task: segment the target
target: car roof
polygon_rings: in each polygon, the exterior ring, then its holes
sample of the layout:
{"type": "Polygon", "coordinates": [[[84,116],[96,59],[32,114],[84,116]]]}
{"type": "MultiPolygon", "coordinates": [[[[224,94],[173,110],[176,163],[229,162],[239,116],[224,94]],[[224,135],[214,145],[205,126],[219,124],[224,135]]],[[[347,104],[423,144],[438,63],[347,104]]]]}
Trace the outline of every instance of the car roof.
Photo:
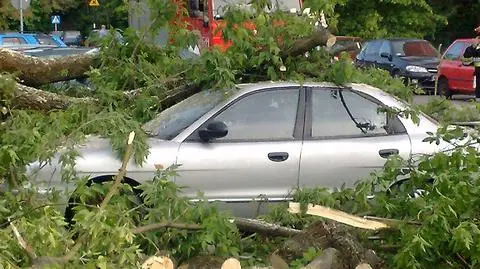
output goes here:
{"type": "Polygon", "coordinates": [[[454,42],[460,41],[461,42],[473,42],[474,40],[474,38],[458,38],[460,39],[456,39],[454,42]]]}
{"type": "Polygon", "coordinates": [[[269,81],[265,81],[263,82],[236,84],[239,90],[237,94],[241,95],[258,90],[265,88],[290,87],[298,86],[331,88],[346,89],[350,88],[355,91],[363,93],[368,95],[378,100],[384,104],[388,106],[399,108],[405,108],[406,103],[402,102],[397,98],[393,96],[378,88],[374,87],[370,85],[359,83],[350,83],[343,86],[339,85],[329,82],[305,82],[301,83],[293,82],[287,82],[281,81],[277,82],[269,81]]]}
{"type": "Polygon", "coordinates": [[[372,39],[367,41],[367,42],[378,41],[416,41],[429,42],[428,40],[415,38],[381,38],[379,39],[372,39]]]}

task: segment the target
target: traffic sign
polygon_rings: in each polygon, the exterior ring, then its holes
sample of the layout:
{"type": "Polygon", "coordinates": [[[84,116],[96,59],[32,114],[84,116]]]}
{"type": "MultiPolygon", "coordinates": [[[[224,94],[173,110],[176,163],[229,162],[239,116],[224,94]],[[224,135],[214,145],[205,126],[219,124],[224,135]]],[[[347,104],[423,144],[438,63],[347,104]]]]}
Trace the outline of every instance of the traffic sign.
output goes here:
{"type": "Polygon", "coordinates": [[[99,0],[90,0],[89,5],[89,6],[93,6],[98,7],[100,5],[98,1],[99,0]]]}
{"type": "Polygon", "coordinates": [[[17,10],[22,9],[26,9],[28,8],[30,4],[30,0],[10,0],[11,3],[13,7],[17,9],[17,10]]]}
{"type": "Polygon", "coordinates": [[[54,24],[60,24],[61,20],[61,19],[59,15],[53,15],[55,16],[51,16],[51,23],[54,24]]]}

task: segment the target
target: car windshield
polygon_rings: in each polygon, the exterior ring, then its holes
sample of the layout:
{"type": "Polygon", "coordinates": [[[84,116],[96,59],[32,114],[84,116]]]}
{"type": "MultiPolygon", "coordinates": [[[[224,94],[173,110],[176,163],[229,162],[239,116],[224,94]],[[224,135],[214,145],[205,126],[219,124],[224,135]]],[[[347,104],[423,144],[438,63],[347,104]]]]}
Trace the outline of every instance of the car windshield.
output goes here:
{"type": "Polygon", "coordinates": [[[44,45],[58,45],[56,41],[51,36],[47,35],[36,35],[35,37],[39,43],[39,44],[44,45]]]}
{"type": "Polygon", "coordinates": [[[223,92],[219,91],[202,91],[186,99],[163,111],[150,121],[144,124],[143,128],[148,135],[157,137],[161,139],[170,140],[177,136],[182,131],[223,101],[227,95],[223,92]]]}
{"type": "Polygon", "coordinates": [[[408,41],[392,41],[392,48],[394,55],[402,57],[414,56],[423,57],[437,57],[438,55],[436,50],[429,42],[424,40],[414,41],[408,41]]]}

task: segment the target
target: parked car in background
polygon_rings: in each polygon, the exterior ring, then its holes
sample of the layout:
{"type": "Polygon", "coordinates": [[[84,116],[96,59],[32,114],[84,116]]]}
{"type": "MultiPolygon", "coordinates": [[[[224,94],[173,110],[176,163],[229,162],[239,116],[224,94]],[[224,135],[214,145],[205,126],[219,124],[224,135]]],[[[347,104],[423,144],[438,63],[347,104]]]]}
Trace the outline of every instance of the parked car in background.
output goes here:
{"type": "MultiPolygon", "coordinates": [[[[252,217],[256,208],[249,202],[267,199],[271,202],[280,202],[288,200],[290,191],[296,188],[322,186],[328,188],[337,188],[345,184],[351,187],[357,181],[369,176],[372,171],[382,168],[389,156],[398,155],[407,159],[416,154],[431,153],[447,145],[442,141],[439,145],[422,142],[428,132],[436,132],[439,124],[424,114],[420,114],[418,123],[378,109],[384,107],[391,107],[401,110],[409,108],[407,104],[377,88],[363,84],[352,84],[347,87],[326,83],[263,82],[241,85],[227,95],[221,91],[202,91],[163,111],[143,127],[149,138],[150,152],[143,166],[136,165],[132,160],[128,165],[125,182],[134,186],[153,179],[156,167],[168,167],[174,164],[180,165],[177,176],[172,178],[177,184],[187,187],[182,191],[185,196],[195,199],[197,191],[201,191],[209,201],[219,201],[228,208],[236,207],[233,214],[252,217]]],[[[90,183],[100,183],[110,180],[118,171],[121,163],[107,138],[93,137],[77,149],[81,155],[77,160],[75,169],[78,176],[90,178],[90,183]]],[[[74,190],[73,182],[62,181],[58,154],[52,162],[41,164],[37,162],[30,165],[28,169],[32,184],[38,186],[42,192],[54,187],[58,190],[74,190]]],[[[66,214],[71,214],[73,206],[69,206],[66,214]]]]}
{"type": "Polygon", "coordinates": [[[461,59],[466,48],[472,44],[473,39],[457,39],[449,46],[443,55],[440,62],[438,77],[438,93],[448,98],[455,94],[474,94],[475,90],[473,86],[473,82],[474,66],[467,66],[463,65],[461,59]]]}
{"type": "Polygon", "coordinates": [[[435,83],[439,61],[439,53],[428,41],[419,39],[379,39],[366,42],[361,51],[357,56],[355,62],[357,66],[366,67],[374,67],[386,70],[393,76],[403,78],[406,83],[416,85],[428,92],[434,91],[435,87],[435,83]]]}
{"type": "Polygon", "coordinates": [[[0,46],[5,47],[11,47],[27,45],[55,46],[56,47],[66,47],[66,44],[57,36],[40,33],[27,33],[9,32],[7,33],[0,33],[0,46]]]}
{"type": "Polygon", "coordinates": [[[80,31],[74,30],[66,30],[68,31],[63,31],[61,38],[65,44],[66,44],[69,46],[82,46],[84,41],[82,35],[80,31]]]}

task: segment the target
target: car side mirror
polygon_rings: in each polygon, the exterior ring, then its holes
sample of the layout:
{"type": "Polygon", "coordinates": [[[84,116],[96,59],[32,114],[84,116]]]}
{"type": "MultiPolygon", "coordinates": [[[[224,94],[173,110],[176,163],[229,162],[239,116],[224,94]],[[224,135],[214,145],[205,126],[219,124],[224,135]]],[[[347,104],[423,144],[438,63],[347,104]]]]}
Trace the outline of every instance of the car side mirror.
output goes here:
{"type": "Polygon", "coordinates": [[[213,121],[208,123],[205,127],[200,128],[198,133],[199,133],[200,138],[205,142],[207,142],[214,138],[218,138],[225,137],[228,133],[228,129],[227,125],[223,122],[219,121],[213,121]]]}
{"type": "Polygon", "coordinates": [[[389,59],[389,61],[392,61],[392,57],[390,53],[384,52],[383,51],[380,55],[381,57],[389,59]]]}

